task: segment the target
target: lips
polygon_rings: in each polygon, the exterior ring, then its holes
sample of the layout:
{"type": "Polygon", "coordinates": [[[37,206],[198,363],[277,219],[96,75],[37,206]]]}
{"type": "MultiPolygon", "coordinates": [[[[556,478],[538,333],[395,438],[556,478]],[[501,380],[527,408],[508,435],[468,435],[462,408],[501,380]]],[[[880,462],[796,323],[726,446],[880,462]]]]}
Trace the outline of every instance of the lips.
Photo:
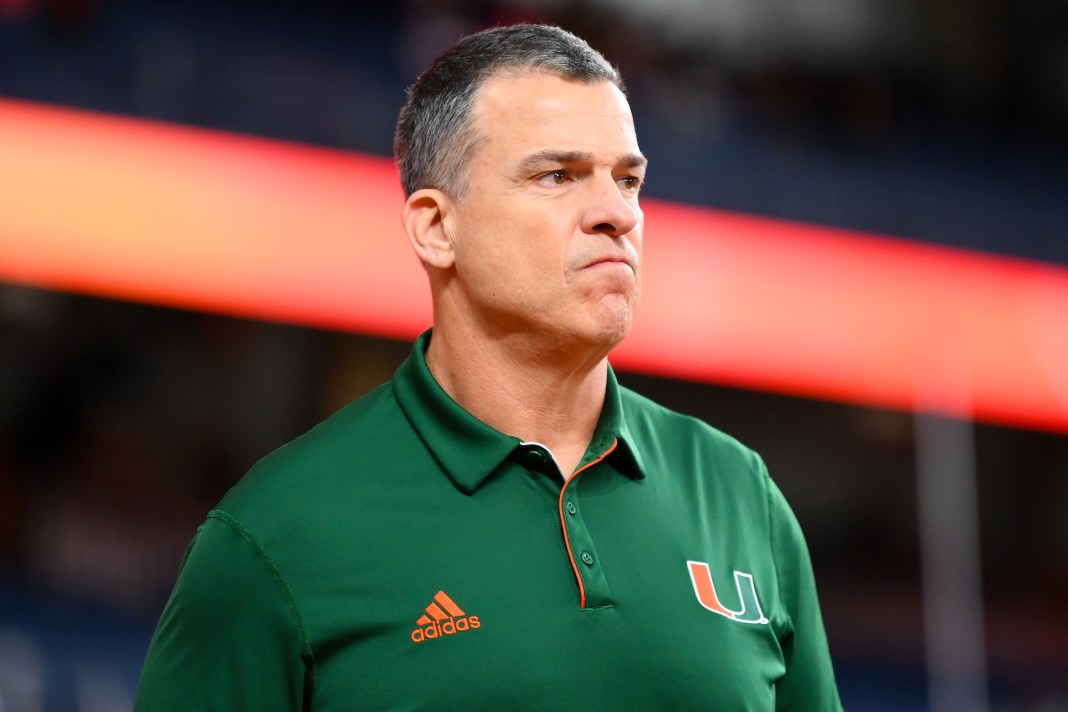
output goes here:
{"type": "Polygon", "coordinates": [[[623,256],[612,255],[602,257],[592,260],[586,264],[584,268],[593,268],[601,266],[611,266],[617,264],[626,266],[635,272],[635,267],[632,261],[623,256]]]}

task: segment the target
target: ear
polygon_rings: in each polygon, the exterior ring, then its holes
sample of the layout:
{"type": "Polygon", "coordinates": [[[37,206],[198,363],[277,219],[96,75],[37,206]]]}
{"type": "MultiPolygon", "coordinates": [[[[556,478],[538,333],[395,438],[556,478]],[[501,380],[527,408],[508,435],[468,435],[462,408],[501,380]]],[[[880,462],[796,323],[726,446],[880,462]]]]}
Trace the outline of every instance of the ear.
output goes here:
{"type": "Polygon", "coordinates": [[[442,191],[435,189],[421,189],[411,194],[404,206],[402,217],[403,225],[415,253],[425,265],[445,269],[451,267],[455,258],[450,232],[447,228],[447,221],[451,204],[448,198],[442,191]]]}

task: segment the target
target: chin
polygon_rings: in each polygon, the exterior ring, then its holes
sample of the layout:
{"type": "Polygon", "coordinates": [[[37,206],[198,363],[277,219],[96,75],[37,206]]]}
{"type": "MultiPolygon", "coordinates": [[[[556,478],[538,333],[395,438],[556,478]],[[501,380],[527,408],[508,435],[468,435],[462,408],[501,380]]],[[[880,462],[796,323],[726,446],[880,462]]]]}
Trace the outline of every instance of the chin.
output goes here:
{"type": "Polygon", "coordinates": [[[620,343],[629,333],[631,325],[631,316],[629,310],[625,317],[619,317],[601,321],[586,331],[587,339],[590,343],[599,345],[606,353],[620,343]]]}
{"type": "Polygon", "coordinates": [[[550,322],[540,320],[544,335],[555,334],[554,340],[564,349],[573,352],[581,348],[589,353],[598,352],[606,354],[625,338],[630,331],[635,305],[628,295],[616,294],[603,297],[595,303],[574,306],[565,312],[554,311],[559,317],[550,322]]]}

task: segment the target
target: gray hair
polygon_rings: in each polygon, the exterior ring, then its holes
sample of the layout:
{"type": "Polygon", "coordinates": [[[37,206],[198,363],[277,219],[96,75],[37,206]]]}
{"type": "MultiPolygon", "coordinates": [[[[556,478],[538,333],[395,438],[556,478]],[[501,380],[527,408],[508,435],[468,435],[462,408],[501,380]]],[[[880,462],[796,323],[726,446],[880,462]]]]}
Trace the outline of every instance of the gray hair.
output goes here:
{"type": "Polygon", "coordinates": [[[519,24],[484,30],[464,38],[440,55],[407,91],[407,99],[400,112],[394,139],[394,155],[406,196],[423,188],[437,188],[456,198],[462,198],[467,184],[467,159],[481,139],[473,115],[473,109],[478,92],[488,79],[502,75],[521,76],[526,73],[546,73],[590,84],[607,81],[624,90],[623,82],[618,72],[605,58],[582,39],[558,27],[547,25],[519,24]]]}

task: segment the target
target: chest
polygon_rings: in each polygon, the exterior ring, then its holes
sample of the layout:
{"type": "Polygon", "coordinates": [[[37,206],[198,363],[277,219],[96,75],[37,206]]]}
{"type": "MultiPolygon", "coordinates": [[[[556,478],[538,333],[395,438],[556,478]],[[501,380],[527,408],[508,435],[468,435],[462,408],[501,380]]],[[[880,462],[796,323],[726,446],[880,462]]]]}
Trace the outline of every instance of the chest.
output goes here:
{"type": "Polygon", "coordinates": [[[774,682],[784,672],[777,632],[774,571],[757,533],[740,532],[732,516],[716,517],[687,506],[682,517],[675,503],[633,481],[616,478],[608,488],[553,489],[538,481],[510,482],[514,490],[459,500],[413,502],[377,510],[375,526],[319,546],[319,561],[301,575],[310,578],[298,593],[316,655],[316,706],[317,710],[392,709],[774,709],[774,682]]]}

